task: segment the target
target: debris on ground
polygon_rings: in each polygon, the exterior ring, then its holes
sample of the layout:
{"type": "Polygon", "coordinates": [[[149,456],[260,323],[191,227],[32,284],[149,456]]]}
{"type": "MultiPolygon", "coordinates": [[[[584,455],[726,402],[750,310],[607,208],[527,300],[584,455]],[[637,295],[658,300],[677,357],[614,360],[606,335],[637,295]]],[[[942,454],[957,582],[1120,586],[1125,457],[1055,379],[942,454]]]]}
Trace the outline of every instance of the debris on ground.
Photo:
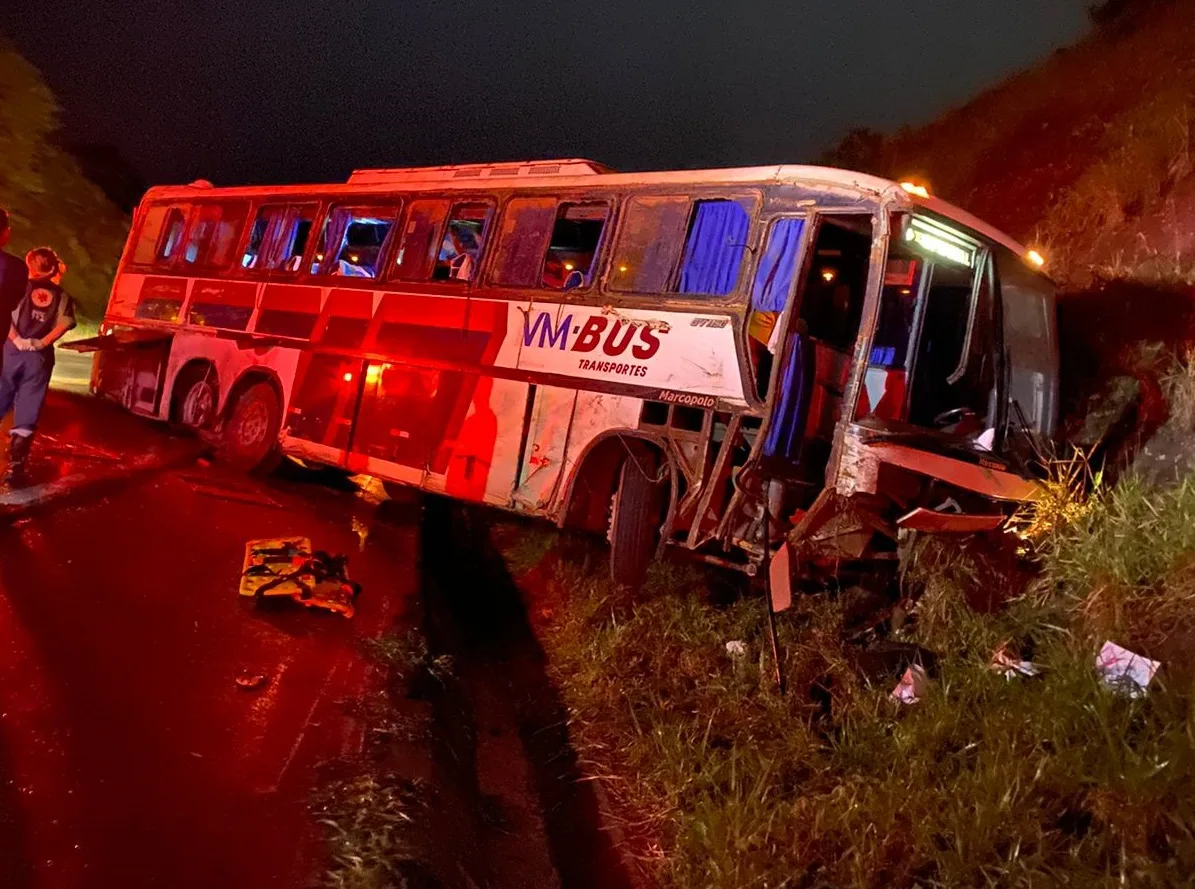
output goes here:
{"type": "Polygon", "coordinates": [[[194,493],[207,497],[268,507],[282,508],[283,504],[265,494],[238,488],[234,488],[213,484],[213,480],[202,476],[182,475],[181,479],[194,493]]]}
{"type": "Polygon", "coordinates": [[[1041,671],[1040,667],[1030,661],[1021,659],[1009,653],[1007,647],[1002,645],[994,654],[990,663],[989,668],[1010,680],[1020,677],[1034,677],[1040,675],[1041,671]]]}
{"type": "Polygon", "coordinates": [[[928,676],[924,668],[918,664],[912,664],[906,670],[901,679],[891,693],[891,697],[906,704],[917,703],[925,694],[928,684],[928,676]]]}
{"type": "Polygon", "coordinates": [[[354,515],[351,520],[351,526],[359,541],[359,550],[363,553],[370,532],[370,528],[368,524],[354,515]]]}
{"type": "Polygon", "coordinates": [[[38,447],[42,452],[76,458],[110,462],[119,462],[124,459],[120,454],[81,442],[67,441],[48,435],[39,436],[38,447]]]}
{"type": "Polygon", "coordinates": [[[268,678],[265,674],[248,672],[243,672],[235,678],[235,683],[239,689],[247,691],[259,690],[267,684],[268,678]]]}
{"type": "Polygon", "coordinates": [[[347,572],[348,556],[312,550],[311,540],[304,537],[252,540],[247,542],[239,595],[255,599],[258,603],[268,598],[288,598],[306,607],[328,610],[351,618],[354,613],[354,603],[361,587],[349,579],[347,572]]]}
{"type": "Polygon", "coordinates": [[[746,642],[739,640],[733,640],[727,642],[725,646],[727,653],[733,658],[738,658],[745,657],[747,653],[746,642]]]}
{"type": "Polygon", "coordinates": [[[1146,693],[1147,687],[1161,665],[1159,661],[1152,660],[1106,640],[1096,659],[1096,665],[1105,686],[1133,698],[1143,697],[1146,693]]]}

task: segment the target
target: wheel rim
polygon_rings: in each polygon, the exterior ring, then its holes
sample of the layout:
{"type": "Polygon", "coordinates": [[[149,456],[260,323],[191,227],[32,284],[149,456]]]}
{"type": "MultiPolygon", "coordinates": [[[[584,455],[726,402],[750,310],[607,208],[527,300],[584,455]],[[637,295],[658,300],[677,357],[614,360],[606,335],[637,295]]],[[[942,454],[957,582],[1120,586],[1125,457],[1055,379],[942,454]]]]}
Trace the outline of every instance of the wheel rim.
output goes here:
{"type": "Polygon", "coordinates": [[[195,428],[205,428],[210,421],[213,411],[213,396],[211,388],[204,382],[200,382],[192,386],[185,398],[182,410],[182,419],[185,425],[195,428]]]}
{"type": "Polygon", "coordinates": [[[239,420],[237,426],[237,445],[244,450],[251,450],[259,447],[265,440],[268,432],[269,422],[269,412],[266,406],[259,401],[253,401],[244,405],[239,414],[239,420]]]}

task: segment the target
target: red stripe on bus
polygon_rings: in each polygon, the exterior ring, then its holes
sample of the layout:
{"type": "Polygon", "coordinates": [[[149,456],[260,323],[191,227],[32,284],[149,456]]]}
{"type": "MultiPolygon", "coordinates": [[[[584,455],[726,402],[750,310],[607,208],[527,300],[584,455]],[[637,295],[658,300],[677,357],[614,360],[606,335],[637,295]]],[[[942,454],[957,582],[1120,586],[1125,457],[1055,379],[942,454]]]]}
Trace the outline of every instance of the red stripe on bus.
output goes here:
{"type": "Polygon", "coordinates": [[[373,314],[373,296],[371,291],[340,289],[335,289],[330,292],[326,308],[326,313],[332,316],[371,320],[373,314]]]}
{"type": "Polygon", "coordinates": [[[392,293],[384,295],[378,313],[383,323],[417,324],[424,326],[462,329],[465,322],[467,300],[462,298],[443,298],[392,293]]]}
{"type": "Polygon", "coordinates": [[[205,304],[216,304],[220,305],[252,308],[255,304],[257,285],[252,282],[214,281],[197,281],[192,292],[192,303],[205,304]]]}
{"type": "Polygon", "coordinates": [[[149,299],[182,301],[186,296],[187,281],[183,279],[160,277],[147,277],[143,281],[139,296],[139,301],[143,302],[149,299]]]}
{"type": "Polygon", "coordinates": [[[320,287],[268,284],[265,288],[262,301],[262,308],[266,310],[278,310],[314,314],[318,314],[320,310],[320,287]]]}

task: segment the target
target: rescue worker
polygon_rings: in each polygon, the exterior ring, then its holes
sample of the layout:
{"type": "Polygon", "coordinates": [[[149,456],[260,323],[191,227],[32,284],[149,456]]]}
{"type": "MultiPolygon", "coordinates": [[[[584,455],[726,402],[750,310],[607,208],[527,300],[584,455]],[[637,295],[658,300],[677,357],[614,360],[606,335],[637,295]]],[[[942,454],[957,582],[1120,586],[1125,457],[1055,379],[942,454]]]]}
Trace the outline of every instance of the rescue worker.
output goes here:
{"type": "Polygon", "coordinates": [[[11,232],[8,213],[0,207],[0,325],[6,337],[10,317],[13,310],[25,295],[28,277],[26,264],[18,258],[7,253],[4,249],[10,240],[11,232]]]}
{"type": "Polygon", "coordinates": [[[14,410],[13,427],[11,431],[8,479],[12,484],[24,484],[26,464],[38,418],[49,385],[54,363],[53,344],[76,325],[73,299],[58,285],[65,267],[55,252],[43,246],[30,251],[26,257],[29,280],[25,294],[12,313],[12,324],[5,344],[3,365],[0,369],[0,417],[14,410]]]}

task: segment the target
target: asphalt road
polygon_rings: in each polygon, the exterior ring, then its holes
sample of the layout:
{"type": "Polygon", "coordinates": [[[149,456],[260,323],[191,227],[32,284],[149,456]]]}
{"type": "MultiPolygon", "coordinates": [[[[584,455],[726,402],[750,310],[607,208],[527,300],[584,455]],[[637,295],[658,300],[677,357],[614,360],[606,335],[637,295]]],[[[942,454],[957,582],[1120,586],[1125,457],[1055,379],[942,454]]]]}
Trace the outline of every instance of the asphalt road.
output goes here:
{"type": "Polygon", "coordinates": [[[260,482],[192,465],[140,476],[101,498],[44,510],[0,528],[0,886],[5,889],[278,888],[303,885],[318,860],[321,842],[305,806],[319,762],[359,749],[359,729],[341,705],[364,685],[368,668],[359,653],[359,639],[417,621],[418,508],[387,503],[388,521],[376,522],[376,503],[300,478],[260,482]],[[350,572],[364,587],[354,619],[297,608],[257,610],[236,595],[245,540],[294,534],[310,536],[318,548],[351,554],[350,572]],[[265,674],[269,681],[259,692],[240,689],[234,680],[244,672],[265,674]],[[353,521],[370,530],[363,545],[353,521]],[[236,491],[234,500],[204,486],[236,491]]]}

